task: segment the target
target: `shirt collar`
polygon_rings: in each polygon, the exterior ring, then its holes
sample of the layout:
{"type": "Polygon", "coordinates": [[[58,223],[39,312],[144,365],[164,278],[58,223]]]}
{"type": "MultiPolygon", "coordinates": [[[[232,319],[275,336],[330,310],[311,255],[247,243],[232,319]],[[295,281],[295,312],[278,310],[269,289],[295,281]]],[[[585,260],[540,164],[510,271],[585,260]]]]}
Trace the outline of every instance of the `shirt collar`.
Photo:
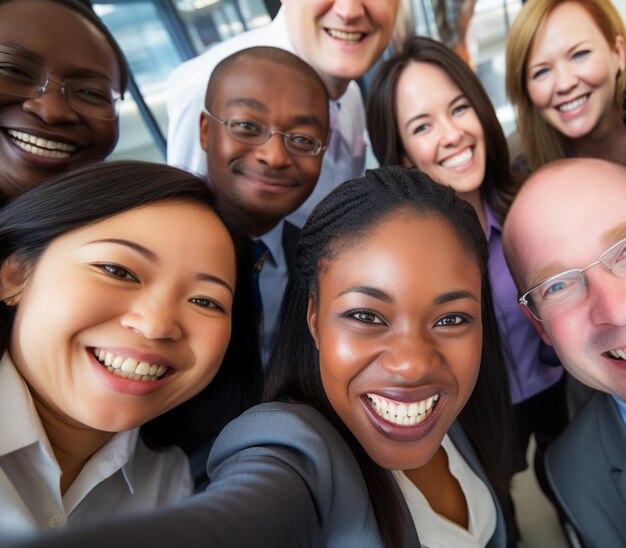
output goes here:
{"type": "Polygon", "coordinates": [[[483,204],[485,211],[487,228],[486,226],[486,237],[487,241],[490,241],[492,235],[492,231],[497,233],[501,235],[502,231],[502,224],[497,218],[495,214],[491,208],[486,201],[483,201],[483,204]]]}
{"type": "Polygon", "coordinates": [[[271,230],[257,239],[262,241],[267,247],[270,254],[267,260],[270,260],[275,267],[280,263],[283,252],[282,241],[283,230],[285,221],[283,220],[271,230]]]}
{"type": "MultiPolygon", "coordinates": [[[[17,370],[8,352],[6,352],[0,361],[0,433],[0,456],[14,452],[35,443],[41,443],[51,461],[58,465],[48,438],[34,405],[32,397],[24,380],[17,370]]],[[[94,454],[85,466],[97,466],[107,477],[121,468],[124,479],[130,492],[134,493],[135,476],[133,456],[138,442],[139,428],[128,431],[117,433],[98,451],[94,454]],[[103,463],[110,463],[111,468],[104,473],[103,463]]]]}
{"type": "Polygon", "coordinates": [[[52,450],[36,410],[26,383],[17,370],[7,351],[0,361],[0,433],[0,455],[5,455],[23,448],[34,443],[41,441],[47,450],[49,455],[52,455],[52,450]]]}
{"type": "Polygon", "coordinates": [[[621,418],[624,424],[626,425],[626,402],[620,399],[615,396],[612,396],[617,405],[621,418]]]}

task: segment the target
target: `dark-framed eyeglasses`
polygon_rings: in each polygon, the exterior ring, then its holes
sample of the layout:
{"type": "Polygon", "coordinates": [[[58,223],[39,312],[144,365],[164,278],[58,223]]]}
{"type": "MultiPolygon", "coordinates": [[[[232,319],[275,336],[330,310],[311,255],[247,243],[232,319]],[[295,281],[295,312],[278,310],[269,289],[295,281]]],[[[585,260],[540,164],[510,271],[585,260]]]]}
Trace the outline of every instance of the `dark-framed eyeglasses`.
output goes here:
{"type": "Polygon", "coordinates": [[[626,280],[626,239],[623,239],[610,247],[595,261],[583,268],[568,270],[551,277],[525,292],[519,299],[519,303],[527,307],[535,318],[539,321],[544,321],[568,311],[584,301],[588,293],[588,280],[584,272],[600,263],[608,272],[620,279],[626,280]]]}
{"type": "Polygon", "coordinates": [[[237,141],[254,145],[261,145],[267,142],[274,134],[278,134],[282,136],[285,149],[292,154],[300,155],[315,156],[321,153],[326,147],[320,139],[309,135],[299,133],[285,132],[270,128],[264,124],[253,120],[241,119],[228,119],[224,120],[204,108],[204,114],[224,126],[225,126],[230,136],[237,141]]]}
{"type": "Polygon", "coordinates": [[[0,93],[25,98],[36,98],[47,92],[50,82],[60,85],[60,91],[71,109],[94,118],[106,120],[113,120],[117,118],[119,111],[119,104],[122,99],[122,94],[105,80],[98,78],[70,78],[60,81],[50,78],[44,68],[16,54],[0,49],[0,93]]]}

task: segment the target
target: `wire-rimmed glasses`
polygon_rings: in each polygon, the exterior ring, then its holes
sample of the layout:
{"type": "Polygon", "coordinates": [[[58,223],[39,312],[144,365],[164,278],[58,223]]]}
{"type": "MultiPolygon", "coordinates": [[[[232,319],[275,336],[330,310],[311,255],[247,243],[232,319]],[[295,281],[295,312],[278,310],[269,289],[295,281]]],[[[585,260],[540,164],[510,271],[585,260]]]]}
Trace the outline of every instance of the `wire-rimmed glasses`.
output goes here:
{"type": "Polygon", "coordinates": [[[60,91],[65,98],[69,107],[73,110],[95,118],[106,120],[114,120],[118,115],[120,101],[122,97],[121,93],[104,79],[86,77],[67,78],[63,81],[58,81],[50,78],[44,68],[16,54],[0,49],[0,93],[25,98],[35,98],[45,94],[51,81],[61,87],[60,91]]]}
{"type": "Polygon", "coordinates": [[[326,147],[320,139],[306,134],[290,132],[285,132],[270,128],[264,124],[253,120],[245,119],[228,119],[224,120],[204,108],[204,114],[208,116],[225,127],[232,138],[241,142],[256,145],[261,145],[267,142],[274,134],[278,134],[282,136],[285,149],[292,154],[301,155],[315,156],[321,153],[326,147]]]}
{"type": "Polygon", "coordinates": [[[582,269],[572,269],[553,276],[525,292],[519,299],[520,304],[527,306],[534,317],[539,321],[547,320],[576,306],[582,302],[588,293],[588,282],[585,271],[599,264],[612,274],[621,279],[626,279],[626,238],[611,246],[598,259],[582,269]]]}

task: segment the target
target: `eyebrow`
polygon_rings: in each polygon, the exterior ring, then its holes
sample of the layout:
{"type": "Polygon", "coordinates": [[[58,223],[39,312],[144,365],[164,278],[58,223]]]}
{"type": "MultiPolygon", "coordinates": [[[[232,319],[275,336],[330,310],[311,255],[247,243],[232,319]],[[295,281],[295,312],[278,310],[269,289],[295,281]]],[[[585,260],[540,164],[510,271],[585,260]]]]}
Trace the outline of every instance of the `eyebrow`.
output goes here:
{"type": "Polygon", "coordinates": [[[10,53],[21,56],[25,58],[31,62],[38,63],[42,63],[43,59],[40,55],[25,47],[18,43],[11,41],[0,41],[0,47],[5,48],[5,47],[15,51],[8,51],[10,53]]]}
{"type": "MultiPolygon", "coordinates": [[[[527,280],[527,287],[532,288],[542,283],[548,279],[554,276],[572,269],[583,268],[582,266],[576,267],[568,267],[559,261],[555,261],[543,266],[531,274],[527,280]]],[[[615,244],[626,237],[626,223],[623,223],[610,229],[602,234],[601,239],[609,246],[615,244]]]]}
{"type": "MultiPolygon", "coordinates": [[[[405,129],[413,122],[420,119],[428,116],[428,114],[424,113],[423,114],[419,114],[412,117],[405,123],[405,129]]],[[[460,100],[464,98],[465,98],[465,94],[462,92],[459,94],[448,103],[448,107],[450,107],[460,100]]]]}
{"type": "Polygon", "coordinates": [[[437,305],[444,304],[458,300],[465,299],[469,299],[478,302],[479,300],[475,295],[468,291],[464,290],[459,290],[445,293],[435,298],[434,303],[437,305]]]}
{"type": "MultiPolygon", "coordinates": [[[[340,296],[345,294],[354,292],[363,294],[390,304],[394,304],[397,300],[382,290],[369,286],[353,286],[341,292],[340,296]]],[[[438,296],[434,299],[434,304],[439,305],[462,299],[470,299],[478,302],[478,298],[469,291],[461,290],[448,292],[438,296]]]]}
{"type": "MultiPolygon", "coordinates": [[[[135,242],[124,239],[108,238],[104,239],[93,240],[84,245],[102,243],[110,243],[126,247],[134,251],[149,261],[154,263],[159,261],[155,253],[143,246],[135,242]]],[[[234,290],[226,281],[219,277],[211,274],[199,272],[194,278],[199,281],[206,281],[215,283],[224,287],[232,294],[234,294],[234,290]]]]}
{"type": "MultiPolygon", "coordinates": [[[[269,112],[269,108],[261,102],[252,98],[235,98],[230,100],[226,103],[226,107],[246,106],[260,112],[265,113],[269,112]]],[[[313,125],[323,130],[324,126],[320,118],[314,115],[295,115],[290,123],[292,125],[313,125]]]]}

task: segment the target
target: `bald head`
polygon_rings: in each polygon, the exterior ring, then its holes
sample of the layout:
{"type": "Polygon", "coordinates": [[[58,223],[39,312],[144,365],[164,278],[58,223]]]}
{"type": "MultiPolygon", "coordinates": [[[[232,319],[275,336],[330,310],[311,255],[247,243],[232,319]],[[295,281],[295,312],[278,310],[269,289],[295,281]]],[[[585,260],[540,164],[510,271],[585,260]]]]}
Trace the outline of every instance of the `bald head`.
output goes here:
{"type": "Polygon", "coordinates": [[[519,290],[523,293],[557,275],[557,279],[535,290],[529,300],[543,321],[535,321],[527,308],[522,307],[545,341],[553,346],[567,370],[582,382],[596,389],[611,393],[626,400],[626,361],[622,356],[626,350],[626,167],[595,159],[569,159],[550,164],[534,173],[524,185],[515,200],[505,223],[503,241],[506,258],[519,290]],[[606,268],[597,260],[610,249],[604,260],[610,268],[606,268]],[[575,269],[584,269],[582,280],[575,269]],[[573,274],[559,275],[572,270],[573,274]]]}
{"type": "Polygon", "coordinates": [[[626,221],[626,167],[601,160],[580,158],[563,160],[551,163],[533,173],[520,190],[509,212],[504,227],[503,244],[508,264],[519,290],[523,291],[564,269],[560,266],[575,267],[585,265],[565,264],[571,248],[576,248],[580,237],[593,235],[600,240],[605,236],[604,232],[626,221]],[[558,250],[550,258],[544,251],[552,244],[557,244],[558,250]]]}

